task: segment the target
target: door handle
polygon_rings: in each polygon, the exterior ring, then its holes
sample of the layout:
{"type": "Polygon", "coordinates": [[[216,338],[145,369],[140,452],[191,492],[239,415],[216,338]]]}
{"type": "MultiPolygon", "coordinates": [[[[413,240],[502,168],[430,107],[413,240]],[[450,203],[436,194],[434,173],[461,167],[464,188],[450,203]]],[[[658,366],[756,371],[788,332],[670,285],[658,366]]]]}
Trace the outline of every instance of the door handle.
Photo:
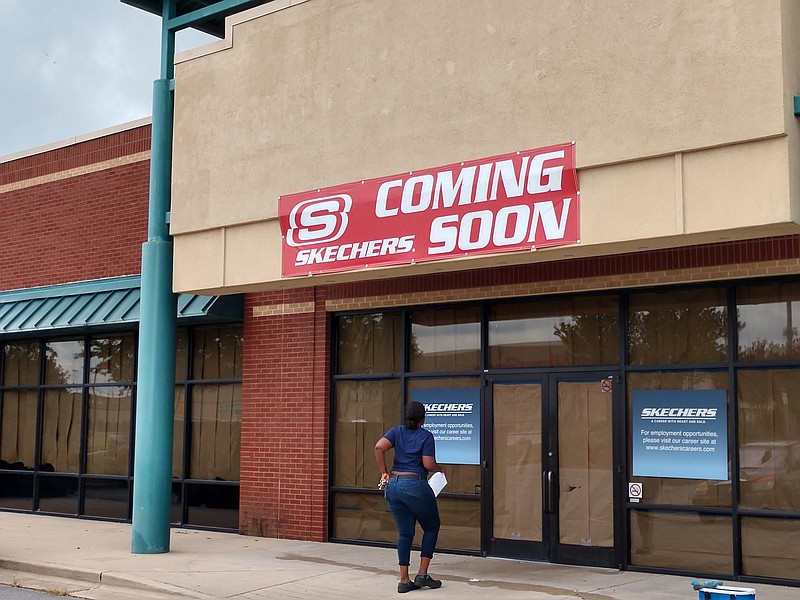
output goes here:
{"type": "Polygon", "coordinates": [[[553,501],[552,478],[553,474],[550,470],[543,472],[544,505],[544,511],[547,513],[553,513],[553,501]]]}

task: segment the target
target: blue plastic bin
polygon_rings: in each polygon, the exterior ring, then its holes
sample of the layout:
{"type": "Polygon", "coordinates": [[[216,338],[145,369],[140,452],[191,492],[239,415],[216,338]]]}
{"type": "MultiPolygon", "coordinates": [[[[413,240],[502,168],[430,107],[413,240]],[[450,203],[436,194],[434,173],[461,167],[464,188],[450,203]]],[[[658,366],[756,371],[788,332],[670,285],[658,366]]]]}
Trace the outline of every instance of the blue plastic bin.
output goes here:
{"type": "Polygon", "coordinates": [[[752,588],[743,588],[727,586],[719,586],[715,588],[702,588],[698,590],[699,594],[699,600],[756,600],[756,590],[752,588]]]}

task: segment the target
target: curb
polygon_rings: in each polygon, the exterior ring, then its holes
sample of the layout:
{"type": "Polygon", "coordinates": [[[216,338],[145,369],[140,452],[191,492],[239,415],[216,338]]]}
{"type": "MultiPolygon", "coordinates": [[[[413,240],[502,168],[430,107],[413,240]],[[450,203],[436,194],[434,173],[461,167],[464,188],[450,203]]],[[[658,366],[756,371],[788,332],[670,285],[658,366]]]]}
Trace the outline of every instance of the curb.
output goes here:
{"type": "Polygon", "coordinates": [[[80,583],[88,583],[95,584],[95,587],[106,586],[136,590],[165,595],[171,597],[194,598],[212,598],[212,596],[196,591],[165,583],[161,584],[149,583],[136,578],[109,572],[100,572],[68,567],[46,563],[0,559],[0,571],[14,572],[46,577],[54,579],[80,583]]]}
{"type": "Polygon", "coordinates": [[[95,571],[91,571],[67,567],[45,563],[39,563],[4,559],[0,559],[0,569],[2,570],[23,572],[38,575],[84,582],[101,583],[102,579],[102,573],[95,571]]]}

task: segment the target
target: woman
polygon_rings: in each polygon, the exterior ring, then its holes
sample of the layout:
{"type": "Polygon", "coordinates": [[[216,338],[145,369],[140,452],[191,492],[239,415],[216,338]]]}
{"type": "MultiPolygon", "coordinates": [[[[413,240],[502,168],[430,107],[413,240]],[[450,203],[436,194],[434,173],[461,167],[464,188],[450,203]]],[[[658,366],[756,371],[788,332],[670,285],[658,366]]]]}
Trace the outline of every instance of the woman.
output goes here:
{"type": "Polygon", "coordinates": [[[425,418],[425,408],[420,402],[412,401],[407,404],[405,424],[394,427],[378,440],[375,447],[375,456],[382,475],[379,486],[382,490],[385,485],[385,496],[396,521],[399,535],[397,550],[399,562],[400,578],[397,592],[402,593],[423,587],[440,588],[443,582],[430,577],[428,570],[438,538],[440,522],[436,498],[427,481],[427,473],[446,470],[435,461],[435,442],[432,434],[421,427],[425,418]],[[409,577],[410,554],[417,521],[423,532],[419,572],[413,581],[409,577]],[[391,474],[387,471],[385,453],[394,446],[395,453],[391,474]]]}

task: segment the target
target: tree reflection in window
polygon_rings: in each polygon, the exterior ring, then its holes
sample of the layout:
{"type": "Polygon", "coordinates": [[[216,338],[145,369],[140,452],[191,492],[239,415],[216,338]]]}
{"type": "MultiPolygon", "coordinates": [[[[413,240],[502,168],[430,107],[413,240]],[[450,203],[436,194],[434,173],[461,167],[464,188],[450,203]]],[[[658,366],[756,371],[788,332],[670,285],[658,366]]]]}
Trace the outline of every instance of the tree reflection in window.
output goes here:
{"type": "Polygon", "coordinates": [[[726,298],[724,289],[639,294],[631,297],[628,318],[629,359],[631,364],[681,364],[719,362],[726,361],[728,343],[726,298]]]}
{"type": "Polygon", "coordinates": [[[348,315],[340,317],[338,321],[338,365],[337,372],[341,374],[392,373],[402,370],[401,354],[402,338],[402,325],[399,313],[370,313],[372,314],[348,315]]]}
{"type": "Polygon", "coordinates": [[[84,340],[63,340],[47,342],[45,350],[45,380],[47,384],[62,385],[79,384],[83,383],[84,361],[84,340]]]}
{"type": "Polygon", "coordinates": [[[135,350],[133,334],[114,337],[96,338],[91,341],[89,353],[89,383],[110,383],[129,382],[133,380],[133,365],[135,350]]]}

